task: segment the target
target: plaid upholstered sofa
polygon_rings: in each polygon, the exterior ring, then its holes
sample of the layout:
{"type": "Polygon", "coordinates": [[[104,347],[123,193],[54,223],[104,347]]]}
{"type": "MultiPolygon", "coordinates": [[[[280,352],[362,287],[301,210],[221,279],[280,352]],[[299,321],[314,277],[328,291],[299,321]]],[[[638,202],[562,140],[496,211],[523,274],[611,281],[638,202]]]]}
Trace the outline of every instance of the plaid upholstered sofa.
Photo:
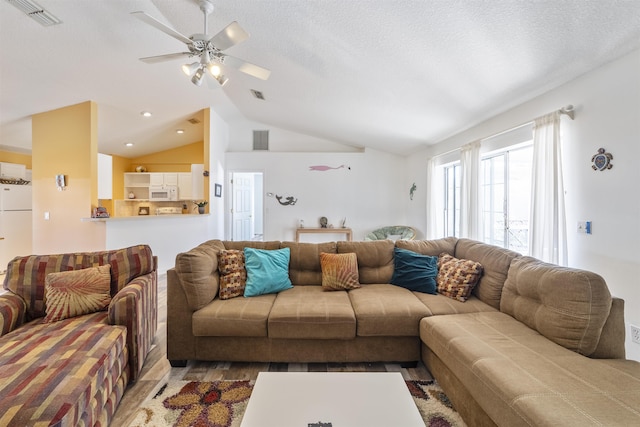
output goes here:
{"type": "Polygon", "coordinates": [[[148,245],[139,245],[121,249],[95,252],[16,257],[8,265],[4,286],[6,292],[0,296],[0,426],[107,426],[128,384],[138,378],[157,328],[157,261],[148,245]]]}

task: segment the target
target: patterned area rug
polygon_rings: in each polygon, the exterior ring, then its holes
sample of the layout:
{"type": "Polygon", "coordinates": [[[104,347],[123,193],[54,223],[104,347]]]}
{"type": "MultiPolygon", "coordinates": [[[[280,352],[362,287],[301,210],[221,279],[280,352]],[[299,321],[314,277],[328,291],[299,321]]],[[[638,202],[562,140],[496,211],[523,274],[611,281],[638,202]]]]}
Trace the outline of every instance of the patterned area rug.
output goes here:
{"type": "MultiPolygon", "coordinates": [[[[239,427],[253,387],[253,381],[225,381],[203,382],[175,381],[167,384],[152,398],[139,409],[135,419],[129,427],[239,427]]],[[[454,410],[448,398],[434,381],[406,381],[409,390],[427,427],[464,427],[465,425],[458,413],[454,410]]]]}

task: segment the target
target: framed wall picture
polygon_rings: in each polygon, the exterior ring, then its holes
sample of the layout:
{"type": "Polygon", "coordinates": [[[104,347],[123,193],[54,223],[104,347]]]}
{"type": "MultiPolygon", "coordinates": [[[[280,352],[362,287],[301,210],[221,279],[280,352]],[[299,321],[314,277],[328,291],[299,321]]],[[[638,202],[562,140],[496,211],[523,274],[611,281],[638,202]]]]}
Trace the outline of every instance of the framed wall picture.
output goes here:
{"type": "Polygon", "coordinates": [[[216,183],[214,193],[215,197],[221,197],[222,195],[222,185],[216,183]]]}

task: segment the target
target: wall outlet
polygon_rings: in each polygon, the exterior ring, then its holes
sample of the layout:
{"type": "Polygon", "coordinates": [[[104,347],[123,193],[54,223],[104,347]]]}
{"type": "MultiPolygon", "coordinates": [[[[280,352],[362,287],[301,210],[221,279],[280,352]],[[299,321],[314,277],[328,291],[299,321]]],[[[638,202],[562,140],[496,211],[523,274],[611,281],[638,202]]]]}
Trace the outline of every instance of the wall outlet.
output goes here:
{"type": "Polygon", "coordinates": [[[630,325],[631,333],[631,338],[632,342],[639,344],[640,344],[640,327],[634,325],[630,325]]]}

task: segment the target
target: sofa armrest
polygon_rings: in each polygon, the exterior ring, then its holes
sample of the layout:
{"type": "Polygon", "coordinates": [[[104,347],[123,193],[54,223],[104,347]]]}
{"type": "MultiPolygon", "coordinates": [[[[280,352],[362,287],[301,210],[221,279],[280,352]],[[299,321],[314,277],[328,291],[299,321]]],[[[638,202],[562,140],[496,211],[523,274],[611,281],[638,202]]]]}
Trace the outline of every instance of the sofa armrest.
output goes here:
{"type": "Polygon", "coordinates": [[[187,360],[195,359],[196,340],[192,330],[192,317],[194,310],[190,308],[185,291],[174,267],[167,271],[167,356],[172,366],[184,366],[187,360]]]}
{"type": "Polygon", "coordinates": [[[11,292],[8,292],[0,295],[0,337],[16,329],[24,323],[26,315],[26,302],[18,295],[11,292]]]}
{"type": "Polygon", "coordinates": [[[129,363],[132,383],[136,381],[142,369],[147,354],[151,348],[157,329],[157,270],[136,278],[123,287],[113,298],[108,310],[109,324],[127,326],[127,346],[129,353],[129,363]]]}

